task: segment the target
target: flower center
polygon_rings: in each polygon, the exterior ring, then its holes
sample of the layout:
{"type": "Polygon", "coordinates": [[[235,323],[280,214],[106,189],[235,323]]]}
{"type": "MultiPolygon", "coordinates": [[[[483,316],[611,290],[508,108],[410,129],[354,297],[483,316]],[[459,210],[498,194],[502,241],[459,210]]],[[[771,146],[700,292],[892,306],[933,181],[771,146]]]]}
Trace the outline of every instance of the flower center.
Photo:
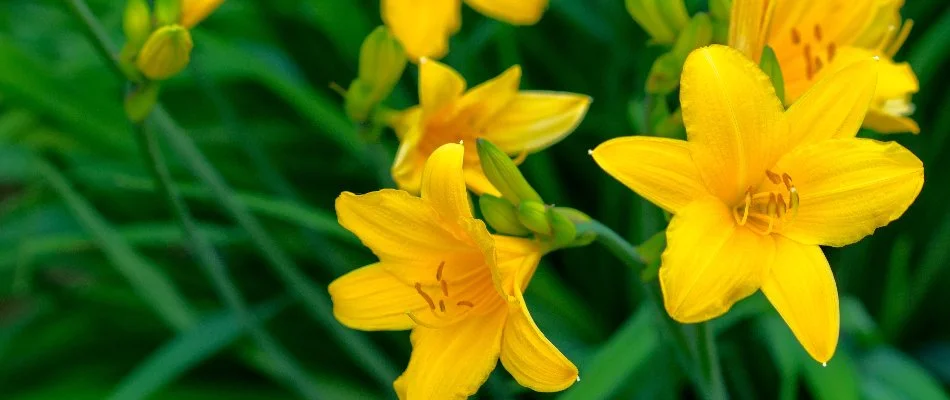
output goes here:
{"type": "Polygon", "coordinates": [[[805,29],[805,27],[796,27],[791,29],[791,36],[792,44],[801,48],[807,77],[810,81],[819,73],[822,68],[831,63],[835,57],[837,50],[837,44],[832,40],[824,40],[822,28],[820,24],[816,24],[810,29],[805,29]]]}
{"type": "Polygon", "coordinates": [[[444,327],[460,320],[476,306],[472,301],[464,300],[453,300],[450,295],[449,284],[443,277],[445,262],[441,261],[435,273],[435,284],[424,285],[420,282],[415,282],[414,287],[418,295],[422,297],[428,306],[429,312],[424,314],[412,312],[407,314],[413,321],[420,325],[431,328],[444,327]]]}
{"type": "Polygon", "coordinates": [[[786,173],[779,175],[766,169],[766,176],[773,185],[767,185],[770,190],[754,192],[752,186],[748,189],[743,202],[732,209],[736,222],[741,226],[747,226],[754,231],[763,235],[767,235],[780,229],[793,221],[800,207],[799,194],[790,176],[786,173]]]}

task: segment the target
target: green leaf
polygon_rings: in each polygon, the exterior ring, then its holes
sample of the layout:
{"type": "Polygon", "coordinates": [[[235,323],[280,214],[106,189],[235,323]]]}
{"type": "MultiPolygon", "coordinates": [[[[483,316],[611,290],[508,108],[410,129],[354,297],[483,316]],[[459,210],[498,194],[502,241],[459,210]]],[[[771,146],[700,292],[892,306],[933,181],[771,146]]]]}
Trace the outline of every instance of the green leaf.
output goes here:
{"type": "Polygon", "coordinates": [[[866,399],[881,400],[924,399],[940,400],[949,398],[939,383],[910,357],[894,349],[886,347],[878,347],[862,357],[859,363],[861,372],[861,392],[866,399]]]}

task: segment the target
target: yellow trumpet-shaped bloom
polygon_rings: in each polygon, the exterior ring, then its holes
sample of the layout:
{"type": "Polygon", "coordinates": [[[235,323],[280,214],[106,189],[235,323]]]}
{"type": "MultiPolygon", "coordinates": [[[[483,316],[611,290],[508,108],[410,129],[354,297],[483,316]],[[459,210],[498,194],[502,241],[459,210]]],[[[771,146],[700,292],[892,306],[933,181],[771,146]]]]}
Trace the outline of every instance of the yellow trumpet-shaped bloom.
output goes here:
{"type": "Polygon", "coordinates": [[[190,29],[206,18],[224,2],[224,0],[181,0],[181,5],[180,24],[185,27],[190,29]]]}
{"type": "MultiPolygon", "coordinates": [[[[460,29],[461,11],[461,0],[382,0],[381,5],[382,18],[385,24],[399,40],[412,60],[418,60],[424,57],[433,58],[441,58],[447,53],[449,38],[460,29]]],[[[515,25],[532,25],[539,21],[547,6],[548,0],[464,0],[469,6],[487,16],[515,25]]]]}
{"type": "Polygon", "coordinates": [[[419,105],[402,112],[392,123],[401,143],[392,170],[393,177],[400,188],[414,193],[418,191],[425,161],[434,150],[445,143],[465,143],[465,178],[470,188],[477,193],[499,194],[482,172],[478,157],[475,138],[486,138],[507,154],[522,155],[542,150],[562,139],[574,130],[583,118],[591,101],[588,96],[570,93],[518,90],[521,74],[520,66],[510,68],[497,77],[473,88],[466,92],[466,82],[456,71],[436,61],[424,59],[420,63],[419,105]]]}
{"type": "Polygon", "coordinates": [[[881,59],[877,88],[863,125],[883,133],[904,132],[919,133],[919,127],[909,116],[915,109],[910,97],[919,90],[917,78],[907,63],[895,63],[892,58],[904,42],[912,25],[911,21],[903,22],[899,12],[904,0],[812,1],[782,0],[734,0],[732,8],[729,43],[757,62],[765,45],[771,46],[780,64],[785,84],[785,104],[791,104],[797,100],[812,86],[823,78],[856,62],[875,56],[881,59]]]}
{"type": "Polygon", "coordinates": [[[473,218],[462,170],[465,148],[459,144],[446,144],[434,151],[426,164],[419,198],[399,190],[383,190],[363,195],[344,193],[337,199],[336,208],[341,225],[353,232],[378,256],[379,262],[355,270],[332,282],[329,287],[336,318],[347,327],[364,330],[412,330],[411,339],[413,350],[407,369],[393,384],[401,399],[457,399],[473,395],[487,378],[499,360],[520,384],[538,391],[556,391],[565,389],[577,380],[578,370],[541,332],[531,318],[522,295],[544,251],[538,242],[526,239],[490,235],[482,221],[473,218]]]}
{"type": "Polygon", "coordinates": [[[859,61],[819,81],[786,111],[764,73],[744,55],[724,45],[699,48],[688,56],[681,79],[681,105],[688,141],[649,137],[622,137],[602,143],[591,154],[605,171],[650,201],[674,214],[667,230],[667,244],[659,274],[666,310],[674,319],[687,323],[704,321],[724,314],[735,302],[761,289],[811,356],[824,364],[835,352],[839,329],[838,297],[832,273],[819,245],[842,246],[855,242],[899,217],[916,198],[924,182],[922,162],[903,146],[855,137],[874,94],[879,61],[859,61]]]}

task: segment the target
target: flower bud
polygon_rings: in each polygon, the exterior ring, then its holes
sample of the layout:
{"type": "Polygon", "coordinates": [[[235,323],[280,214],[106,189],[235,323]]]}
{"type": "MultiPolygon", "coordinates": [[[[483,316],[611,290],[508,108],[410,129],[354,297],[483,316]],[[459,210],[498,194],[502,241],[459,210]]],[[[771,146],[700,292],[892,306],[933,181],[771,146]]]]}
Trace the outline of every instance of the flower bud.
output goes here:
{"type": "Polygon", "coordinates": [[[552,207],[547,209],[548,219],[549,219],[552,231],[554,245],[559,248],[571,245],[577,237],[577,230],[574,222],[557,208],[552,207]]]}
{"type": "Polygon", "coordinates": [[[521,202],[518,208],[518,218],[523,226],[538,234],[549,236],[552,234],[552,227],[547,215],[547,207],[542,203],[535,201],[526,200],[521,202]]]}
{"type": "Polygon", "coordinates": [[[521,204],[526,201],[543,202],[539,194],[530,186],[509,156],[488,141],[479,137],[476,142],[481,165],[484,173],[493,186],[501,193],[503,198],[514,204],[521,204]]]}
{"type": "Polygon", "coordinates": [[[689,19],[684,1],[680,0],[625,0],[626,8],[635,21],[647,32],[655,43],[664,44],[672,44],[689,19]]]}
{"type": "Polygon", "coordinates": [[[225,0],[180,0],[180,16],[177,22],[186,28],[192,28],[203,20],[219,7],[225,0]]]}
{"type": "Polygon", "coordinates": [[[127,95],[124,102],[124,109],[129,120],[135,123],[143,121],[151,112],[158,100],[159,88],[160,84],[158,82],[150,81],[140,85],[127,95]]]}
{"type": "Polygon", "coordinates": [[[162,26],[167,25],[178,24],[179,18],[181,14],[182,2],[184,0],[154,0],[154,14],[157,26],[162,26]]]}
{"type": "Polygon", "coordinates": [[[515,236],[526,236],[532,232],[524,227],[519,220],[518,215],[518,210],[509,202],[505,200],[491,195],[486,194],[479,197],[479,206],[484,220],[496,231],[503,234],[515,236]]]}
{"type": "Polygon", "coordinates": [[[189,62],[190,54],[193,44],[190,34],[186,29],[179,25],[168,25],[160,28],[151,34],[143,46],[136,61],[136,65],[145,76],[153,80],[161,80],[166,79],[178,73],[186,67],[189,62]]]}
{"type": "Polygon", "coordinates": [[[365,39],[360,49],[359,72],[358,77],[350,86],[346,93],[345,106],[348,115],[354,122],[362,122],[369,118],[370,114],[375,107],[389,96],[393,88],[399,80],[407,63],[407,57],[402,47],[384,26],[380,26],[365,39]]]}
{"type": "Polygon", "coordinates": [[[651,68],[647,81],[647,92],[654,94],[669,94],[678,86],[683,65],[690,52],[695,49],[711,43],[713,32],[712,21],[706,13],[697,13],[689,22],[677,37],[672,49],[668,52],[658,57],[651,68]]]}
{"type": "Polygon", "coordinates": [[[149,6],[146,0],[127,0],[123,16],[123,29],[126,39],[126,46],[129,53],[135,55],[148,38],[152,30],[150,10],[149,6]]]}
{"type": "Polygon", "coordinates": [[[763,50],[760,62],[760,67],[771,80],[777,96],[784,103],[785,98],[784,93],[784,82],[782,73],[779,62],[774,51],[770,46],[766,46],[763,50]]]}

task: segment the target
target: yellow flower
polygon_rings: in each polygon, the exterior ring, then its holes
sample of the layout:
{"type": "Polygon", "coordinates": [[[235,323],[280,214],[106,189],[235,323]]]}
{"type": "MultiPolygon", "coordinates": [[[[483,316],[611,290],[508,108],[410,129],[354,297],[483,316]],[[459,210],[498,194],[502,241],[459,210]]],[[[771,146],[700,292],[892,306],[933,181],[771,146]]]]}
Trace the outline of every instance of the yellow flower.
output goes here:
{"type": "MultiPolygon", "coordinates": [[[[440,58],[448,52],[448,38],[460,29],[461,0],[381,0],[382,20],[399,40],[412,60],[418,60],[423,57],[440,58]]],[[[547,6],[548,0],[465,0],[469,6],[487,16],[516,25],[532,25],[539,21],[547,6]]]]}
{"type": "Polygon", "coordinates": [[[180,25],[167,25],[158,29],[151,34],[140,50],[136,60],[136,65],[144,75],[153,80],[161,80],[169,78],[180,72],[188,65],[193,44],[189,31],[180,25]]]}
{"type": "Polygon", "coordinates": [[[896,63],[891,59],[904,42],[912,25],[911,21],[903,22],[899,13],[904,0],[812,1],[784,0],[734,0],[730,28],[729,43],[757,62],[765,44],[772,47],[780,63],[785,85],[785,104],[791,104],[822,78],[855,62],[877,56],[881,58],[880,74],[876,92],[863,125],[883,133],[904,132],[919,133],[919,127],[909,116],[915,109],[910,97],[919,90],[917,78],[907,63],[896,63]]]}
{"type": "Polygon", "coordinates": [[[446,143],[465,143],[465,178],[470,188],[479,193],[499,194],[482,172],[477,153],[475,138],[485,138],[507,153],[513,155],[523,155],[544,149],[560,140],[573,131],[583,118],[591,101],[588,96],[570,93],[535,91],[518,91],[521,74],[520,66],[510,68],[497,77],[465,92],[466,82],[456,71],[436,61],[424,59],[420,62],[419,105],[404,111],[391,122],[401,142],[392,169],[393,178],[400,188],[414,193],[418,191],[424,163],[433,150],[446,143]]]}
{"type": "Polygon", "coordinates": [[[411,339],[413,350],[407,369],[393,384],[400,398],[443,399],[464,398],[475,393],[499,360],[520,384],[538,391],[556,391],[565,389],[577,380],[577,370],[538,329],[527,310],[522,294],[533,274],[544,250],[534,240],[490,235],[484,224],[473,217],[462,171],[464,148],[458,144],[447,144],[434,151],[425,168],[420,198],[403,191],[385,189],[363,195],[344,193],[337,199],[336,207],[340,223],[359,237],[379,258],[379,262],[355,270],[332,282],[329,287],[336,318],[347,327],[364,330],[412,330],[411,339]]]}
{"type": "Polygon", "coordinates": [[[185,27],[190,29],[206,18],[224,2],[224,0],[181,0],[181,5],[180,24],[185,27]]]}
{"type": "Polygon", "coordinates": [[[686,323],[705,321],[725,313],[735,302],[761,289],[811,356],[823,364],[832,357],[837,343],[839,327],[838,297],[832,273],[819,245],[842,246],[855,242],[899,217],[915,199],[923,184],[923,163],[899,144],[855,138],[875,88],[877,61],[861,61],[821,80],[785,112],[766,75],[738,51],[724,46],[711,46],[694,51],[685,62],[681,83],[681,105],[688,141],[645,137],[616,138],[600,145],[592,153],[596,162],[608,173],[650,201],[674,214],[667,231],[668,246],[662,256],[660,279],[666,309],[674,319],[686,323]]]}

